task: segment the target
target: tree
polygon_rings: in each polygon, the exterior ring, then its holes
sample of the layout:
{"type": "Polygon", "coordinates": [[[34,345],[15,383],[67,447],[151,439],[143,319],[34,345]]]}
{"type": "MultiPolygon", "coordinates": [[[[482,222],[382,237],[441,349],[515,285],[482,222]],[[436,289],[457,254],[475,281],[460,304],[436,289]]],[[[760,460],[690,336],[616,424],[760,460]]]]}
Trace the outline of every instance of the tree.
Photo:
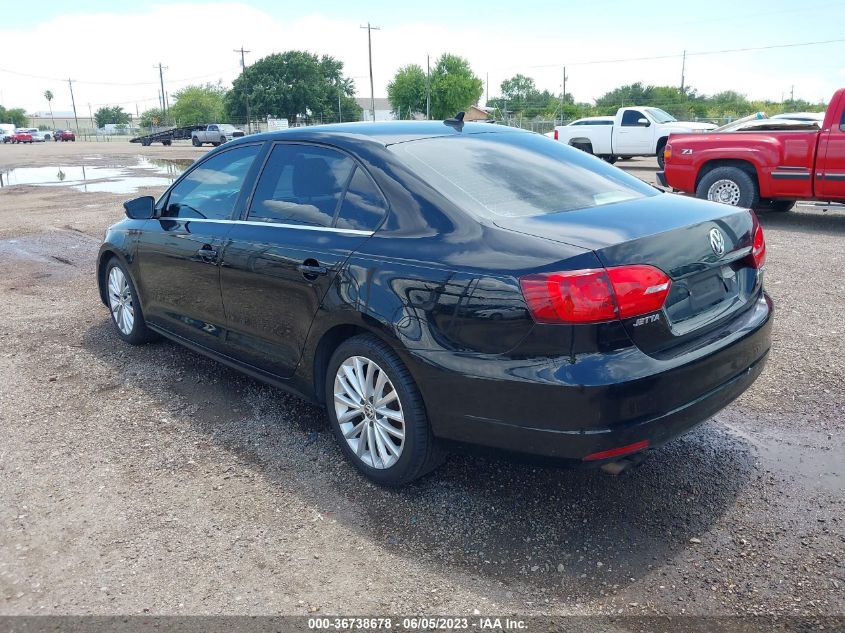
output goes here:
{"type": "Polygon", "coordinates": [[[29,121],[25,111],[23,108],[17,108],[7,109],[0,105],[0,122],[7,123],[11,123],[17,127],[26,127],[29,121]]]}
{"type": "Polygon", "coordinates": [[[51,102],[54,97],[53,93],[49,90],[44,91],[44,96],[48,103],[53,129],[55,129],[55,123],[52,110],[51,102]]]}
{"type": "Polygon", "coordinates": [[[426,75],[420,65],[411,64],[398,70],[395,76],[387,86],[388,97],[394,112],[404,119],[411,119],[415,113],[426,113],[426,75]]]}
{"type": "Polygon", "coordinates": [[[644,87],[641,81],[636,83],[619,87],[596,99],[595,104],[597,112],[601,115],[611,115],[615,114],[618,108],[628,106],[643,106],[650,105],[652,100],[653,86],[644,87]]]}
{"type": "Polygon", "coordinates": [[[360,118],[361,109],[354,100],[354,80],[342,76],[343,63],[329,56],[319,56],[303,51],[288,51],[270,55],[256,62],[247,68],[234,80],[232,89],[224,97],[225,111],[230,118],[242,120],[246,119],[246,100],[248,96],[253,116],[260,118],[270,116],[287,118],[290,125],[294,125],[299,117],[326,120],[356,120],[360,118]]]}
{"type": "Polygon", "coordinates": [[[130,121],[130,117],[128,113],[124,112],[122,106],[114,106],[112,107],[101,107],[95,112],[94,117],[97,127],[101,128],[108,124],[128,124],[130,121]]]}
{"type": "Polygon", "coordinates": [[[176,125],[180,126],[221,122],[225,114],[224,101],[226,92],[221,85],[206,84],[187,86],[174,93],[175,102],[170,108],[170,116],[176,125]]]}
{"type": "Polygon", "coordinates": [[[164,118],[163,111],[159,108],[151,108],[141,113],[139,121],[139,125],[144,128],[150,128],[159,126],[163,124],[164,118]]]}
{"type": "Polygon", "coordinates": [[[483,92],[483,83],[472,71],[467,60],[455,55],[445,53],[437,61],[431,76],[431,113],[433,119],[443,119],[455,116],[460,111],[465,111],[469,106],[477,103],[483,92]]]}

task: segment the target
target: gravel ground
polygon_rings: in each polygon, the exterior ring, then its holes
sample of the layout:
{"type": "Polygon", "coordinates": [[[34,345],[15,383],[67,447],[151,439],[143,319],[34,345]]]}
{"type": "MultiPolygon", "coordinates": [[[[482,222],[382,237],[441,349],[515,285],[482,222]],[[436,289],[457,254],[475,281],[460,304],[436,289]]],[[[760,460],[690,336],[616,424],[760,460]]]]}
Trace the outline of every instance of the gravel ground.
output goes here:
{"type": "MultiPolygon", "coordinates": [[[[132,196],[64,186],[20,185],[0,188],[0,562],[0,614],[381,614],[418,612],[452,614],[688,614],[845,615],[845,477],[842,316],[845,305],[845,209],[801,205],[794,213],[761,215],[768,241],[767,285],[777,307],[773,349],[766,372],[744,396],[694,432],[650,454],[640,467],[615,477],[596,471],[572,471],[457,455],[433,475],[399,492],[368,484],[343,462],[320,410],[165,341],[135,349],[119,342],[97,297],[93,260],[105,227],[121,217],[120,201],[132,196]]],[[[0,147],[0,167],[77,166],[131,168],[143,157],[189,160],[202,153],[186,145],[141,148],[124,143],[77,143],[0,147]]],[[[655,161],[640,159],[618,164],[640,177],[653,180],[655,161]]]]}

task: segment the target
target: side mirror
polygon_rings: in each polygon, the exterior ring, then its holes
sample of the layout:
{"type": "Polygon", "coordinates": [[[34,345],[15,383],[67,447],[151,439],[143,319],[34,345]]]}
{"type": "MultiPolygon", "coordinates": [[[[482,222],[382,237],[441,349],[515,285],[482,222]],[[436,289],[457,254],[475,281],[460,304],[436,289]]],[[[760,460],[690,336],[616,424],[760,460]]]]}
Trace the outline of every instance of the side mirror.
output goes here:
{"type": "Polygon", "coordinates": [[[648,127],[652,124],[651,123],[647,118],[642,118],[638,119],[637,124],[640,126],[648,127]]]}
{"type": "Polygon", "coordinates": [[[123,206],[127,217],[131,219],[145,220],[155,217],[155,199],[151,196],[143,196],[132,200],[126,201],[123,206]]]}

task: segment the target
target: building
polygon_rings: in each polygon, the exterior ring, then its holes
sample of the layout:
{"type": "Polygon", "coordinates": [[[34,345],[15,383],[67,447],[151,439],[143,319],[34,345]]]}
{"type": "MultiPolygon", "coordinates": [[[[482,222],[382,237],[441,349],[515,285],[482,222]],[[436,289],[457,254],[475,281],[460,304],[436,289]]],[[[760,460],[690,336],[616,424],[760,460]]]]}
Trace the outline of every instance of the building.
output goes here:
{"type": "Polygon", "coordinates": [[[27,115],[29,119],[29,127],[36,127],[45,126],[51,129],[71,129],[77,132],[94,129],[95,125],[92,119],[88,116],[82,116],[80,112],[78,118],[80,130],[77,130],[73,112],[59,111],[54,111],[51,118],[50,111],[37,111],[27,115]]]}
{"type": "Polygon", "coordinates": [[[494,122],[494,108],[484,107],[474,105],[470,105],[465,112],[464,120],[465,122],[478,121],[494,122]]]}
{"type": "MultiPolygon", "coordinates": [[[[375,121],[385,121],[394,120],[397,118],[393,112],[388,98],[374,98],[375,112],[375,121]]],[[[365,121],[369,121],[373,120],[371,106],[371,101],[369,97],[356,97],[356,103],[363,109],[361,119],[365,121]]]]}

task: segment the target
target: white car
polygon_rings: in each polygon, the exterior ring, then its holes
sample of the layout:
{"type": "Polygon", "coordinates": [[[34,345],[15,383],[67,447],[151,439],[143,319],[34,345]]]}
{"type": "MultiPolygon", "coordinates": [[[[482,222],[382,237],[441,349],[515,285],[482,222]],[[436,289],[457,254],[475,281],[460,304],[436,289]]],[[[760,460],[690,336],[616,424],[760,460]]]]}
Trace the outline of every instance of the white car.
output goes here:
{"type": "Polygon", "coordinates": [[[783,113],[775,115],[769,118],[776,119],[786,119],[798,121],[815,122],[820,129],[825,117],[826,112],[800,112],[798,113],[783,113]]]}
{"type": "Polygon", "coordinates": [[[656,156],[661,169],[663,165],[663,151],[670,134],[710,131],[716,128],[715,124],[707,123],[678,121],[670,114],[658,108],[650,107],[625,107],[619,109],[609,125],[605,123],[556,126],[554,133],[557,140],[598,156],[612,163],[619,157],[644,156],[656,156]]]}

